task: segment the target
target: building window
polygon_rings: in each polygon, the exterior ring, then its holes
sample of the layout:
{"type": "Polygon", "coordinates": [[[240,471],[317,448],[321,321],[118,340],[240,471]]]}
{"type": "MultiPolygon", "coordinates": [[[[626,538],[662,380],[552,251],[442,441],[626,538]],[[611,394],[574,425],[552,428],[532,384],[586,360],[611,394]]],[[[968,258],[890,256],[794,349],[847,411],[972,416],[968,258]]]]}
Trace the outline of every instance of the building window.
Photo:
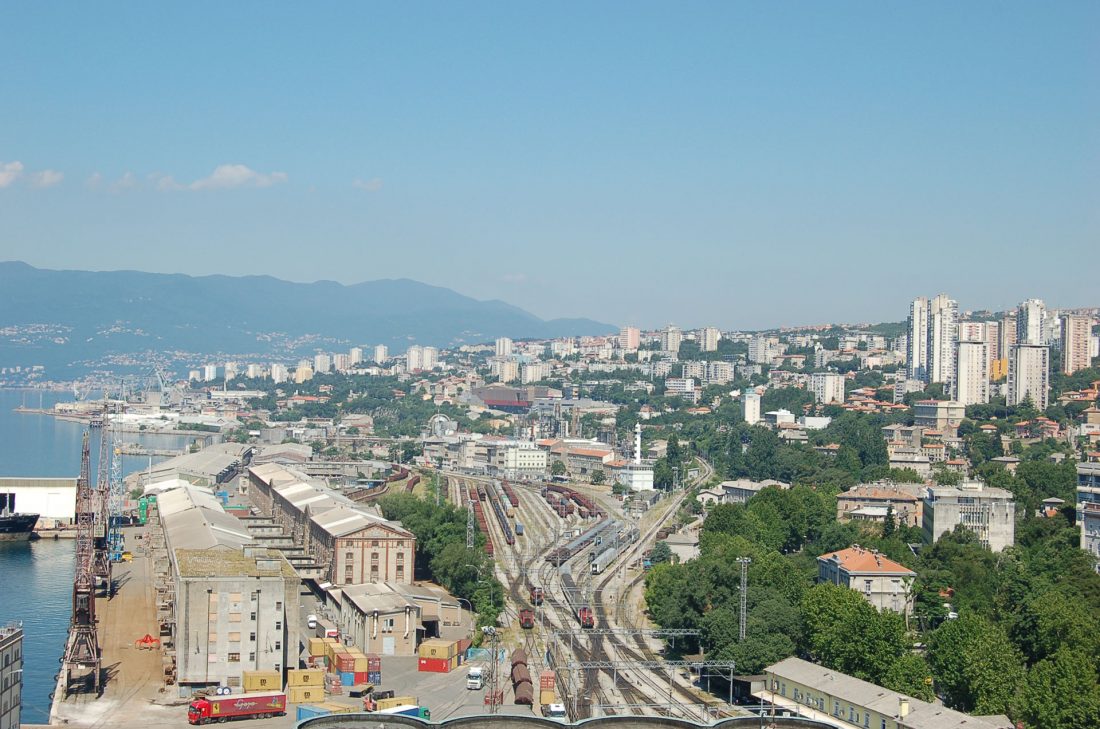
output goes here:
{"type": "Polygon", "coordinates": [[[399,564],[400,563],[404,562],[404,558],[405,556],[403,552],[399,552],[396,556],[396,560],[399,564]]]}
{"type": "Polygon", "coordinates": [[[377,552],[373,552],[371,555],[371,560],[372,564],[376,564],[377,563],[379,558],[379,554],[377,552]]]}
{"type": "Polygon", "coordinates": [[[392,618],[387,618],[383,620],[382,627],[382,631],[385,633],[392,633],[394,629],[395,620],[392,618]]]}
{"type": "Polygon", "coordinates": [[[276,641],[275,644],[275,650],[281,650],[281,641],[276,641]]]}
{"type": "Polygon", "coordinates": [[[353,561],[354,559],[354,552],[346,552],[345,559],[349,561],[353,561]]]}
{"type": "Polygon", "coordinates": [[[255,642],[256,640],[256,633],[254,632],[250,632],[249,637],[250,642],[255,642]]]}
{"type": "Polygon", "coordinates": [[[345,569],[345,583],[351,583],[353,579],[353,570],[351,566],[347,566],[345,569]]]}
{"type": "Polygon", "coordinates": [[[396,566],[396,575],[397,579],[404,579],[404,566],[400,564],[396,566]]]}
{"type": "Polygon", "coordinates": [[[232,643],[239,643],[241,639],[241,632],[230,632],[228,635],[228,641],[232,643]]]}
{"type": "Polygon", "coordinates": [[[250,652],[249,655],[249,661],[253,663],[256,659],[256,653],[254,652],[250,652]]]}
{"type": "Polygon", "coordinates": [[[372,540],[371,545],[374,549],[375,548],[379,547],[379,541],[377,540],[372,540]]]}
{"type": "Polygon", "coordinates": [[[228,654],[228,659],[227,657],[228,662],[233,663],[240,663],[240,652],[232,652],[228,654]]]}
{"type": "Polygon", "coordinates": [[[281,601],[277,601],[275,604],[275,610],[278,611],[282,611],[283,607],[283,603],[281,601]]]}
{"type": "Polygon", "coordinates": [[[250,619],[251,621],[255,621],[256,619],[256,612],[251,612],[250,615],[250,619]]]}
{"type": "Polygon", "coordinates": [[[277,621],[275,624],[275,629],[277,630],[281,630],[282,628],[282,621],[277,621]]]}

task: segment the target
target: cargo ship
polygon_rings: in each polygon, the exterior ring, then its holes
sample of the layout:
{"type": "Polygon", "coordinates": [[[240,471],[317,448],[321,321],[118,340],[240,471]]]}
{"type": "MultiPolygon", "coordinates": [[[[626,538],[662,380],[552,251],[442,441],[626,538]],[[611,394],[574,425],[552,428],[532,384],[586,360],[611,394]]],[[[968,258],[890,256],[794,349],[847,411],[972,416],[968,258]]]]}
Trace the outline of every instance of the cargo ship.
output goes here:
{"type": "Polygon", "coordinates": [[[9,506],[14,500],[14,494],[0,494],[0,541],[19,541],[29,539],[39,518],[39,514],[30,514],[12,513],[9,506]]]}

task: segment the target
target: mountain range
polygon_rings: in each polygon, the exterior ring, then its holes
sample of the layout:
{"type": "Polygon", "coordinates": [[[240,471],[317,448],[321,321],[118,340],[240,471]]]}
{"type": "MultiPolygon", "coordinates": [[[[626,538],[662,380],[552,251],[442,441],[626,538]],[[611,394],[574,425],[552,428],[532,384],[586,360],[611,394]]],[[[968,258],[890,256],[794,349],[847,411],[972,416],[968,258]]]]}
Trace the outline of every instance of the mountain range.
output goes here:
{"type": "Polygon", "coordinates": [[[341,342],[344,346],[386,344],[397,354],[411,344],[445,346],[490,341],[497,337],[538,338],[611,333],[615,327],[588,319],[544,319],[499,300],[478,301],[449,289],[406,279],[385,279],[345,285],[330,281],[295,283],[268,276],[195,276],[127,271],[85,271],[40,269],[18,261],[0,262],[0,327],[6,331],[0,342],[1,366],[15,364],[13,350],[43,354],[64,347],[71,359],[92,359],[112,353],[156,350],[204,353],[301,353],[341,342]]]}

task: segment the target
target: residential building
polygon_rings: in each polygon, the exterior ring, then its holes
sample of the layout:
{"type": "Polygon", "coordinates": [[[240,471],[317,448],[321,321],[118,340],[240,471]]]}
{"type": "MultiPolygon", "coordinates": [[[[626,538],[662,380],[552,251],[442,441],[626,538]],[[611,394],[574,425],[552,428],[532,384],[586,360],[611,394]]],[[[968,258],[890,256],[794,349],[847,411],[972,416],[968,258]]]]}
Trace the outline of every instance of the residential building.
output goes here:
{"type": "Polygon", "coordinates": [[[764,688],[753,692],[753,696],[778,708],[790,711],[802,718],[817,721],[838,729],[1016,729],[1016,725],[1006,716],[973,716],[947,708],[939,703],[929,703],[795,657],[790,657],[764,668],[764,688]]]}
{"type": "Polygon", "coordinates": [[[352,347],[349,351],[349,361],[352,366],[357,365],[363,361],[363,349],[360,347],[352,347]]]}
{"type": "Polygon", "coordinates": [[[331,359],[328,354],[321,353],[314,355],[313,368],[315,373],[323,374],[328,373],[331,369],[331,359]]]}
{"type": "Polygon", "coordinates": [[[933,543],[960,525],[972,530],[982,544],[993,551],[998,552],[1014,544],[1014,527],[1015,507],[1013,495],[1008,490],[987,486],[978,480],[965,480],[957,486],[928,486],[925,492],[922,517],[922,526],[926,542],[933,543]]]}
{"type": "Polygon", "coordinates": [[[548,363],[540,362],[527,362],[520,365],[520,380],[521,384],[530,384],[540,382],[548,379],[551,373],[551,367],[548,363]]]}
{"type": "Polygon", "coordinates": [[[706,327],[701,330],[699,340],[701,351],[706,352],[717,351],[719,342],[721,337],[721,333],[717,328],[711,327],[706,327]]]}
{"type": "Polygon", "coordinates": [[[752,338],[748,344],[748,356],[749,362],[756,364],[772,364],[776,358],[781,356],[785,350],[785,346],[780,343],[777,337],[772,337],[760,335],[752,338]]]}
{"type": "Polygon", "coordinates": [[[507,383],[516,381],[519,377],[520,368],[519,363],[511,359],[494,359],[490,361],[490,373],[497,376],[500,383],[507,383]]]}
{"type": "Polygon", "coordinates": [[[438,364],[438,349],[431,346],[425,346],[422,350],[421,369],[427,371],[434,370],[438,364]]]}
{"type": "Polygon", "coordinates": [[[495,340],[495,357],[507,357],[512,355],[514,344],[512,339],[505,337],[500,337],[495,340]]]}
{"type": "Polygon", "coordinates": [[[294,378],[295,383],[300,384],[308,381],[313,378],[314,372],[312,368],[307,364],[304,365],[300,364],[295,371],[294,378]]]}
{"type": "Polygon", "coordinates": [[[959,321],[959,341],[985,341],[987,337],[987,322],[965,321],[959,321]]]}
{"type": "Polygon", "coordinates": [[[1011,406],[1016,405],[1029,398],[1038,410],[1045,410],[1049,403],[1049,348],[1043,345],[1031,344],[1017,344],[1010,348],[1007,382],[1007,404],[1011,406]]]}
{"type": "Polygon", "coordinates": [[[756,392],[751,390],[746,392],[742,395],[743,409],[743,414],[745,422],[750,425],[758,423],[761,419],[761,396],[756,392]]]}
{"type": "Polygon", "coordinates": [[[928,382],[943,383],[950,389],[955,379],[955,365],[957,344],[959,340],[958,327],[958,303],[944,294],[940,294],[929,301],[928,325],[929,329],[928,362],[928,382]]]}
{"type": "Polygon", "coordinates": [[[1045,345],[1044,336],[1047,314],[1046,307],[1043,301],[1038,299],[1029,299],[1019,305],[1017,312],[1017,331],[1016,344],[1033,345],[1045,345]]]}
{"type": "Polygon", "coordinates": [[[985,404],[989,402],[989,350],[987,341],[960,341],[957,348],[956,377],[953,393],[954,399],[963,405],[985,404]]]}
{"type": "Polygon", "coordinates": [[[275,384],[280,384],[286,382],[289,377],[289,372],[287,367],[280,363],[272,363],[270,369],[272,382],[275,384]]]}
{"type": "Polygon", "coordinates": [[[716,384],[723,385],[732,382],[734,378],[734,367],[732,363],[723,361],[712,361],[706,363],[706,372],[705,377],[707,384],[716,384]]]}
{"type": "Polygon", "coordinates": [[[23,629],[21,623],[16,622],[0,627],[0,729],[18,729],[21,725],[21,706],[23,682],[23,629]]]}
{"type": "Polygon", "coordinates": [[[1012,311],[1005,314],[1001,321],[1000,334],[999,359],[1003,359],[1007,358],[1011,347],[1017,344],[1018,326],[1018,316],[1016,311],[1012,311]]]}
{"type": "Polygon", "coordinates": [[[638,328],[629,326],[620,328],[618,344],[621,349],[626,350],[637,350],[640,345],[640,331],[638,328]]]}
{"type": "Polygon", "coordinates": [[[537,442],[538,446],[548,452],[547,461],[552,467],[554,462],[561,461],[570,475],[577,476],[590,476],[596,471],[607,471],[610,463],[615,460],[614,451],[605,444],[595,440],[579,439],[545,439],[537,442]]]}
{"type": "Polygon", "coordinates": [[[965,416],[965,406],[958,401],[923,400],[913,403],[914,423],[915,427],[928,428],[941,431],[953,429],[960,425],[965,416]]]}
{"type": "Polygon", "coordinates": [[[1097,559],[1100,566],[1100,459],[1077,464],[1076,521],[1081,530],[1080,543],[1081,548],[1097,559]]]}
{"type": "Polygon", "coordinates": [[[989,357],[991,361],[1000,360],[1004,355],[1004,350],[1001,349],[1001,322],[997,321],[985,322],[985,340],[988,344],[989,348],[989,357]]]}
{"type": "Polygon", "coordinates": [[[907,334],[907,367],[908,379],[926,382],[928,377],[928,300],[923,297],[918,297],[911,302],[908,319],[907,334]]]}
{"type": "Polygon", "coordinates": [[[507,446],[500,449],[497,461],[497,473],[507,479],[518,479],[533,478],[543,476],[547,473],[548,461],[548,452],[537,447],[533,441],[509,441],[507,446]]]}
{"type": "Polygon", "coordinates": [[[826,582],[856,590],[870,603],[878,609],[908,614],[912,607],[911,587],[917,573],[873,550],[854,545],[849,548],[826,554],[818,557],[818,582],[826,582]]]}
{"type": "Polygon", "coordinates": [[[383,364],[389,360],[389,356],[388,347],[385,345],[376,345],[373,349],[373,361],[377,364],[383,364]]]}
{"type": "Polygon", "coordinates": [[[922,513],[924,484],[904,484],[891,481],[882,481],[855,486],[837,496],[837,520],[841,522],[853,521],[883,523],[891,513],[896,524],[901,526],[918,527],[922,524],[922,513]]]}
{"type": "Polygon", "coordinates": [[[667,378],[665,381],[666,395],[671,396],[679,396],[696,403],[696,382],[694,378],[688,377],[681,378],[667,378]]]}
{"type": "Polygon", "coordinates": [[[845,379],[843,375],[837,373],[823,372],[811,373],[810,384],[816,403],[823,404],[843,404],[845,398],[844,385],[845,379]]]}
{"type": "Polygon", "coordinates": [[[661,346],[662,350],[674,353],[678,353],[683,337],[682,331],[674,325],[670,325],[661,332],[661,346]]]}
{"type": "Polygon", "coordinates": [[[406,352],[406,370],[409,372],[420,372],[423,368],[423,348],[418,345],[413,345],[408,348],[406,352]]]}
{"type": "Polygon", "coordinates": [[[1062,332],[1062,370],[1064,374],[1072,374],[1080,370],[1088,368],[1091,363],[1091,317],[1083,314],[1067,314],[1064,320],[1062,332]]]}
{"type": "Polygon", "coordinates": [[[783,490],[790,489],[790,484],[775,480],[767,479],[760,481],[755,481],[745,478],[722,482],[706,492],[700,492],[699,500],[703,503],[744,504],[765,488],[772,487],[783,490]]]}

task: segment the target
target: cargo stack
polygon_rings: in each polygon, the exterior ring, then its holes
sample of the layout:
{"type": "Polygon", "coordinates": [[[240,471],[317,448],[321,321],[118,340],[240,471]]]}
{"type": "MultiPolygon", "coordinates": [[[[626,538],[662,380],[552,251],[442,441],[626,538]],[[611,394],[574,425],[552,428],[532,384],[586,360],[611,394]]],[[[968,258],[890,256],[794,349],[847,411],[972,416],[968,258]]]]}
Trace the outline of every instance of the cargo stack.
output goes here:
{"type": "Polygon", "coordinates": [[[433,672],[448,673],[459,665],[459,658],[457,652],[457,642],[438,639],[430,639],[421,643],[419,650],[418,670],[422,672],[433,672]]]}
{"type": "Polygon", "coordinates": [[[322,669],[291,669],[287,671],[287,687],[322,687],[325,673],[322,669]]]}
{"type": "Polygon", "coordinates": [[[381,684],[382,679],[381,666],[381,657],[376,654],[369,654],[366,656],[367,662],[367,682],[376,686],[381,684]]]}
{"type": "Polygon", "coordinates": [[[343,686],[339,674],[328,672],[324,676],[324,687],[326,692],[332,695],[343,695],[343,686]]]}
{"type": "Polygon", "coordinates": [[[539,704],[543,706],[556,703],[556,689],[555,675],[553,671],[547,670],[540,673],[539,678],[540,685],[539,704]]]}
{"type": "Polygon", "coordinates": [[[286,692],[288,702],[293,704],[312,703],[323,701],[325,696],[325,692],[322,686],[288,686],[286,692]]]}
{"type": "Polygon", "coordinates": [[[283,687],[281,674],[277,671],[244,671],[242,675],[242,681],[244,692],[268,692],[281,691],[283,687]]]}

